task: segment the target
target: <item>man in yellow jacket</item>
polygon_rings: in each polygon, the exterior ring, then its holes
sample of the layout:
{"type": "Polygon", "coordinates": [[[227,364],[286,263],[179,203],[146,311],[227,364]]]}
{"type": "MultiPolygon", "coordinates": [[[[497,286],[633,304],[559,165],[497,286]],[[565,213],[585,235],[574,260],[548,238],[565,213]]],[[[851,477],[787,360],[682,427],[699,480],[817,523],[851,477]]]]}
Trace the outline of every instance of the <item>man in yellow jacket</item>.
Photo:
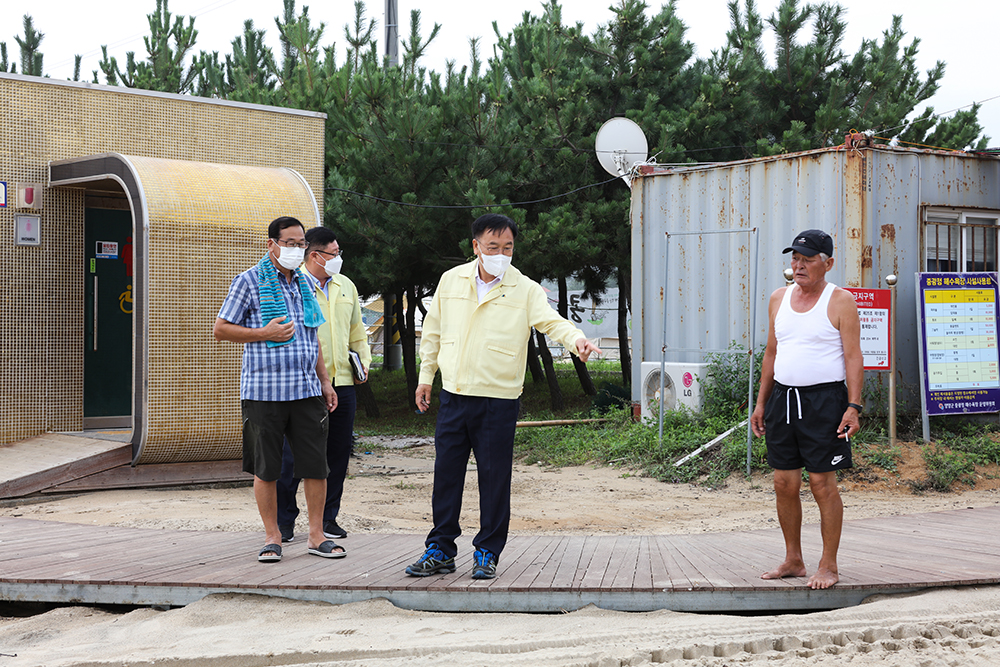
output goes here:
{"type": "Polygon", "coordinates": [[[473,248],[477,260],[444,272],[423,322],[420,349],[421,364],[415,404],[422,411],[429,409],[432,381],[440,369],[443,387],[435,435],[435,463],[432,502],[434,526],[425,541],[426,552],[405,571],[414,577],[454,572],[462,494],[470,451],[475,453],[480,495],[480,530],[472,542],[475,548],[472,578],[492,579],[508,536],[514,434],[525,373],[529,335],[534,326],[586,361],[593,352],[601,353],[582,332],[552,309],[541,286],[510,266],[517,226],[506,215],[486,214],[472,223],[473,248]]]}
{"type": "MultiPolygon", "coordinates": [[[[349,359],[350,351],[356,352],[366,372],[372,360],[366,330],[362,321],[358,292],[352,281],[340,273],[343,261],[336,235],[330,228],[320,226],[311,229],[304,235],[308,245],[303,273],[313,290],[326,322],[318,328],[318,336],[325,364],[338,398],[337,408],[330,413],[327,446],[327,459],[330,470],[323,516],[323,530],[325,537],[333,539],[345,538],[347,534],[337,522],[351,450],[353,429],[356,407],[355,380],[349,359]]],[[[295,499],[299,481],[292,476],[293,462],[291,451],[285,443],[281,476],[278,482],[278,521],[283,541],[293,541],[295,520],[299,512],[295,499]]]]}

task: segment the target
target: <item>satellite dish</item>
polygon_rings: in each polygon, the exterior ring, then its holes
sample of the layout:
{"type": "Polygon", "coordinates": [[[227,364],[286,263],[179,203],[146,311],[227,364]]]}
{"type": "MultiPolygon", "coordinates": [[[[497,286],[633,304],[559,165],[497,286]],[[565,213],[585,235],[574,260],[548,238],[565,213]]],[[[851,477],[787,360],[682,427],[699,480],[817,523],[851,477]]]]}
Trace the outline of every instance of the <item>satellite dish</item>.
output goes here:
{"type": "Polygon", "coordinates": [[[630,173],[635,164],[645,162],[648,156],[648,143],[642,130],[635,122],[623,117],[616,117],[605,122],[598,131],[595,140],[595,148],[600,165],[612,176],[622,176],[627,184],[631,185],[630,173]]]}

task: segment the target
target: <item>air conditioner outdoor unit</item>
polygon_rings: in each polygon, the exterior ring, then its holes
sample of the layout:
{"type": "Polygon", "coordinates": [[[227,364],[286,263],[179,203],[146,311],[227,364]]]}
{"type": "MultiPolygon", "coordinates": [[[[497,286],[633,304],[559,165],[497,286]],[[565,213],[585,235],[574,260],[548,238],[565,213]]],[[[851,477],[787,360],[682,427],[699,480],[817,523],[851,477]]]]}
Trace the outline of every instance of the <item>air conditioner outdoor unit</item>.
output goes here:
{"type": "MultiPolygon", "coordinates": [[[[676,410],[683,406],[694,412],[700,412],[703,406],[703,388],[708,379],[708,363],[665,363],[664,368],[666,376],[663,382],[663,410],[676,410]]],[[[659,416],[660,381],[660,362],[641,362],[641,414],[643,421],[657,420],[659,416]]]]}

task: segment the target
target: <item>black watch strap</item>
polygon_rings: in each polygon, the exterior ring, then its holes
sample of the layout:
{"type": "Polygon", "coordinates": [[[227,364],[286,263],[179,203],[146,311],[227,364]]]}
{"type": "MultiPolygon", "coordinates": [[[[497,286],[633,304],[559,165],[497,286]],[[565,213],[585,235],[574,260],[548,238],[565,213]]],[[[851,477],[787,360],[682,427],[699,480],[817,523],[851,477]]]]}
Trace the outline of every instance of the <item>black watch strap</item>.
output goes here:
{"type": "Polygon", "coordinates": [[[848,403],[848,407],[852,407],[856,409],[856,410],[860,415],[863,411],[863,406],[855,403],[848,403]]]}

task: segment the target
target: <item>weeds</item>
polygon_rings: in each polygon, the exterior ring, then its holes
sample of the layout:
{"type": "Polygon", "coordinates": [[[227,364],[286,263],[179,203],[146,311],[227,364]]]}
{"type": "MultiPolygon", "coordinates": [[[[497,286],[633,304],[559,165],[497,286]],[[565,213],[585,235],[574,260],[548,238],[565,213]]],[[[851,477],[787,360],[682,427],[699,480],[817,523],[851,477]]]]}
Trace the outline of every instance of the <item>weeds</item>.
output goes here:
{"type": "Polygon", "coordinates": [[[947,450],[938,445],[932,445],[923,448],[923,455],[927,468],[927,476],[926,480],[913,483],[914,491],[933,490],[943,492],[948,491],[955,482],[966,484],[971,487],[975,485],[975,480],[973,475],[975,468],[975,461],[973,456],[965,452],[947,450]]]}

